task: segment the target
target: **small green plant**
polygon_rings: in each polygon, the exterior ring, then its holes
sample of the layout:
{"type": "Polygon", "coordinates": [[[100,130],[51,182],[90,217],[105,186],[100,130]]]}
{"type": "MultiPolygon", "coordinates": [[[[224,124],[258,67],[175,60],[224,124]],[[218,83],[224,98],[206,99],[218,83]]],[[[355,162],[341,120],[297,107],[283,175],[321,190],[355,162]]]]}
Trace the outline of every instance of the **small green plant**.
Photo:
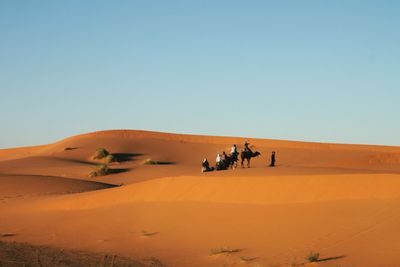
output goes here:
{"type": "Polygon", "coordinates": [[[224,254],[228,254],[233,253],[240,252],[240,249],[234,249],[227,247],[217,247],[219,248],[214,248],[210,250],[210,254],[213,255],[224,254]]]}
{"type": "Polygon", "coordinates": [[[102,159],[110,155],[110,154],[107,150],[103,148],[101,148],[97,149],[97,150],[93,156],[93,159],[102,159]]]}
{"type": "Polygon", "coordinates": [[[103,176],[109,174],[110,172],[110,170],[107,165],[101,165],[99,166],[89,173],[89,177],[91,178],[99,176],[103,176]]]}
{"type": "Polygon", "coordinates": [[[320,253],[317,253],[311,252],[307,255],[306,259],[310,262],[317,262],[319,261],[320,253]]]}
{"type": "Polygon", "coordinates": [[[103,148],[99,148],[92,157],[93,160],[99,160],[103,163],[105,164],[109,164],[116,161],[116,159],[114,155],[110,153],[105,149],[103,148]]]}
{"type": "Polygon", "coordinates": [[[143,164],[146,165],[157,165],[158,163],[158,162],[153,160],[150,158],[149,158],[145,160],[143,164]]]}

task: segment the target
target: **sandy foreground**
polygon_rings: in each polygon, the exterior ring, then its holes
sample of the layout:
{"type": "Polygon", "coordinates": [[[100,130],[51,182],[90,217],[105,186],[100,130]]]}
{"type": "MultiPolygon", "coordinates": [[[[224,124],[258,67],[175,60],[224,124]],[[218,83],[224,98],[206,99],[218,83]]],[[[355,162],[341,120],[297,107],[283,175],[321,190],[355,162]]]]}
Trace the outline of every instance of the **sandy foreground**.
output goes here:
{"type": "Polygon", "coordinates": [[[200,173],[201,161],[206,156],[212,164],[217,152],[228,151],[234,142],[241,148],[245,138],[181,135],[129,130],[99,132],[76,136],[48,145],[33,147],[0,150],[0,241],[12,241],[99,253],[108,253],[137,260],[146,263],[146,259],[157,259],[152,266],[196,267],[213,266],[298,266],[383,267],[400,266],[400,147],[331,144],[283,141],[247,138],[255,150],[261,152],[261,156],[252,160],[250,168],[204,173],[200,173]],[[108,165],[113,171],[109,175],[89,178],[88,174],[100,163],[91,159],[97,148],[107,148],[119,161],[108,165]],[[272,150],[277,152],[277,168],[266,167],[272,150]],[[311,252],[320,254],[318,262],[309,263],[306,258],[311,252]],[[143,165],[147,158],[169,164],[155,165],[143,165]]]}

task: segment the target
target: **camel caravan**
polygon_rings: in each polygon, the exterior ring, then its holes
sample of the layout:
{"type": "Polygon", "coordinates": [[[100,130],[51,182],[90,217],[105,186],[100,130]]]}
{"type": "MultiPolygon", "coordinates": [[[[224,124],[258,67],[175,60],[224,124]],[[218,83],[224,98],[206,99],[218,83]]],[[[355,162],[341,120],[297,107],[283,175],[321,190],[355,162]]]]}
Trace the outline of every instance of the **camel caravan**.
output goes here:
{"type": "MultiPolygon", "coordinates": [[[[260,156],[262,154],[257,151],[253,152],[249,147],[250,143],[247,141],[245,141],[243,151],[242,149],[239,155],[238,151],[235,143],[231,148],[230,154],[228,155],[224,152],[221,154],[218,153],[216,159],[216,163],[215,167],[211,167],[207,159],[208,158],[204,158],[202,163],[202,167],[201,172],[208,172],[216,170],[223,170],[234,169],[238,166],[239,156],[240,156],[241,167],[243,168],[246,160],[248,169],[250,165],[251,158],[260,156]]],[[[270,167],[275,167],[275,152],[272,152],[271,159],[270,167]]]]}

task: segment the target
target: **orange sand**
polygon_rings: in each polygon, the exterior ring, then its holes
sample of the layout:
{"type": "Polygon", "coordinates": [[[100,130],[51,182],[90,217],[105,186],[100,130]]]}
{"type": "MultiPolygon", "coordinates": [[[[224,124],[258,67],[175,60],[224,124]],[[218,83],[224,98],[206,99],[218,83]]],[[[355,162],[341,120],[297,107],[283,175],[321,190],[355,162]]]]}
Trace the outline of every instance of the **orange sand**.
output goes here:
{"type": "Polygon", "coordinates": [[[243,138],[216,137],[172,134],[125,130],[99,132],[72,137],[47,146],[0,150],[0,233],[16,233],[14,237],[0,237],[1,240],[20,241],[83,250],[108,252],[139,259],[156,257],[168,266],[288,266],[305,263],[305,257],[310,251],[319,252],[325,261],[310,263],[304,266],[399,266],[400,233],[397,229],[400,221],[400,147],[331,144],[254,139],[245,138],[263,155],[252,160],[252,168],[200,174],[201,159],[206,156],[212,164],[217,152],[228,151],[232,143],[243,144],[243,138]],[[117,155],[124,160],[109,165],[117,173],[89,179],[88,174],[97,164],[89,159],[100,146],[117,155]],[[210,250],[223,247],[239,249],[236,253],[211,255],[210,250]],[[277,168],[268,168],[267,164],[272,149],[277,152],[277,168]],[[146,158],[173,163],[168,165],[142,165],[146,158]]]}

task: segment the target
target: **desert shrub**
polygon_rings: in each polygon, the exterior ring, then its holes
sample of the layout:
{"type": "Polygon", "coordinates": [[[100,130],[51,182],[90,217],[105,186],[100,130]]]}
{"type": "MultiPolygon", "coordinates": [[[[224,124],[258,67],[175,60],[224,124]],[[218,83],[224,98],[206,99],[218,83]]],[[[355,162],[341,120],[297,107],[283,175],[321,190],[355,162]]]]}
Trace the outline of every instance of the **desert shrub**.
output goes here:
{"type": "Polygon", "coordinates": [[[173,164],[172,162],[162,161],[157,161],[153,160],[150,158],[146,159],[143,163],[145,165],[168,165],[173,164]]]}
{"type": "Polygon", "coordinates": [[[92,266],[112,266],[117,267],[128,266],[133,267],[166,266],[164,265],[151,265],[138,262],[131,259],[120,256],[103,254],[104,253],[94,253],[85,251],[81,251],[62,249],[46,246],[39,246],[26,243],[6,242],[0,240],[0,266],[14,267],[31,266],[56,266],[60,267],[73,266],[83,266],[87,267],[92,266]]]}
{"type": "Polygon", "coordinates": [[[107,165],[100,165],[89,173],[89,177],[91,178],[93,177],[102,176],[106,175],[110,173],[110,170],[107,165]]]}
{"type": "Polygon", "coordinates": [[[110,155],[110,154],[107,150],[103,148],[101,148],[97,149],[97,150],[93,156],[93,159],[102,159],[110,155]]]}
{"type": "Polygon", "coordinates": [[[116,160],[115,158],[114,155],[110,154],[108,155],[104,158],[104,162],[107,164],[117,161],[116,160]]]}
{"type": "Polygon", "coordinates": [[[143,164],[146,165],[157,165],[158,164],[157,161],[152,160],[152,159],[149,158],[145,160],[143,164]]]}
{"type": "Polygon", "coordinates": [[[318,253],[310,252],[306,257],[306,259],[310,262],[317,262],[319,260],[320,254],[318,253]]]}
{"type": "Polygon", "coordinates": [[[114,155],[110,153],[105,149],[103,148],[99,148],[96,152],[92,157],[93,160],[99,160],[103,163],[105,164],[109,164],[117,161],[114,155]]]}

